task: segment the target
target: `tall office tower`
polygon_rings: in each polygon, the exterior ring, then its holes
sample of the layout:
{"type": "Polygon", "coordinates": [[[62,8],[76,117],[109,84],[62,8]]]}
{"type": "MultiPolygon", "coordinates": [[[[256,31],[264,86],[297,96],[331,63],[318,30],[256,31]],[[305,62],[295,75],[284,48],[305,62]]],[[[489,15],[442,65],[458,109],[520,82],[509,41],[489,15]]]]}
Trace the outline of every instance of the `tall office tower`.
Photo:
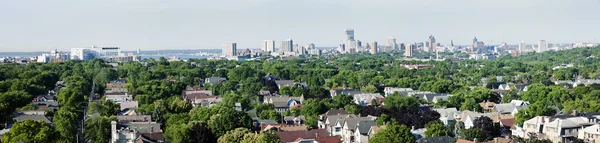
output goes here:
{"type": "Polygon", "coordinates": [[[352,29],[345,29],[345,37],[344,41],[352,41],[356,40],[354,38],[354,30],[352,29]]]}
{"type": "Polygon", "coordinates": [[[451,40],[451,47],[454,47],[453,40],[451,40]]]}
{"type": "Polygon", "coordinates": [[[405,50],[405,44],[403,43],[401,43],[398,45],[399,49],[400,50],[405,50]]]}
{"type": "Polygon", "coordinates": [[[526,46],[526,43],[523,41],[522,40],[518,47],[518,52],[520,53],[524,52],[522,51],[525,50],[526,46]]]}
{"type": "MultiPolygon", "coordinates": [[[[357,46],[358,44],[356,40],[355,39],[354,30],[352,29],[345,29],[345,36],[344,38],[345,50],[348,50],[353,48],[357,48],[359,46],[357,46]]],[[[346,53],[350,51],[344,51],[346,53]]]]}
{"type": "MultiPolygon", "coordinates": [[[[377,46],[378,48],[378,45],[376,41],[372,41],[374,42],[371,42],[371,46],[372,44],[370,51],[371,54],[376,54],[378,51],[377,46]]],[[[367,45],[369,45],[368,43],[367,45]]]]}
{"type": "Polygon", "coordinates": [[[426,43],[423,51],[428,52],[432,52],[436,50],[437,46],[437,44],[434,36],[430,35],[428,38],[427,42],[426,43]]]}
{"type": "Polygon", "coordinates": [[[315,44],[314,43],[311,43],[307,44],[306,48],[307,46],[307,50],[310,50],[315,49],[315,44]]]}
{"type": "Polygon", "coordinates": [[[538,43],[538,44],[536,52],[540,53],[541,52],[546,51],[548,46],[545,40],[540,40],[538,43]]]}
{"type": "Polygon", "coordinates": [[[397,49],[397,45],[396,40],[395,38],[390,37],[386,39],[387,43],[386,42],[386,47],[390,49],[386,49],[382,51],[386,52],[389,52],[395,49],[397,49]]]}
{"type": "Polygon", "coordinates": [[[282,40],[279,50],[281,53],[288,52],[292,52],[293,50],[293,41],[292,39],[288,39],[283,41],[282,40]]]}
{"type": "Polygon", "coordinates": [[[274,40],[263,40],[261,44],[261,50],[268,52],[274,52],[275,42],[274,40]]]}
{"type": "Polygon", "coordinates": [[[345,53],[346,51],[345,45],[344,44],[340,44],[338,47],[338,51],[341,53],[345,53]]]}
{"type": "Polygon", "coordinates": [[[477,43],[478,41],[479,40],[475,37],[474,36],[473,43],[477,43]]]}
{"type": "Polygon", "coordinates": [[[236,56],[237,54],[237,44],[235,43],[230,43],[226,44],[223,44],[223,48],[222,51],[223,55],[228,56],[228,57],[231,56],[236,56]]]}
{"type": "Polygon", "coordinates": [[[407,45],[406,45],[405,49],[406,49],[404,53],[405,58],[406,57],[410,57],[413,56],[413,50],[415,49],[417,45],[415,44],[409,44],[407,45]]]}

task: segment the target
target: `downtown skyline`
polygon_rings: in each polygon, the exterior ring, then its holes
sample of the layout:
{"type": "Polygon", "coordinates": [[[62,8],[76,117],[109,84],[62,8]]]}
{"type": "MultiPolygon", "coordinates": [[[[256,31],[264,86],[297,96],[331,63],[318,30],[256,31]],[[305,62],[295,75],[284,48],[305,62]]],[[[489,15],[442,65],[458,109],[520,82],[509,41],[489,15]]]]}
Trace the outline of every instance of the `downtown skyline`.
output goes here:
{"type": "MultiPolygon", "coordinates": [[[[259,49],[263,40],[281,41],[287,39],[292,39],[302,44],[313,43],[318,47],[335,47],[341,43],[342,29],[351,28],[355,30],[355,39],[364,42],[377,41],[384,44],[387,37],[395,37],[398,43],[426,42],[428,35],[434,35],[438,43],[449,45],[452,39],[455,45],[468,45],[474,36],[489,45],[498,45],[505,41],[510,45],[517,45],[522,41],[530,45],[544,39],[549,43],[559,43],[598,42],[595,34],[600,32],[595,26],[600,24],[600,20],[593,18],[594,13],[600,13],[596,7],[600,1],[590,0],[573,1],[543,0],[520,1],[516,0],[495,0],[483,2],[471,0],[459,0],[450,2],[441,0],[421,1],[399,1],[377,0],[367,2],[354,0],[308,1],[293,0],[289,1],[260,0],[242,1],[228,0],[211,2],[201,5],[194,1],[162,1],[152,0],[144,1],[134,0],[125,2],[121,1],[76,1],[63,0],[51,2],[40,1],[36,3],[17,1],[0,2],[0,16],[8,20],[0,24],[0,52],[45,51],[52,49],[65,50],[78,47],[103,46],[119,46],[125,50],[218,49],[225,43],[237,42],[239,49],[259,49]],[[282,11],[279,5],[294,5],[294,11],[282,11]],[[231,5],[232,10],[220,7],[225,5],[231,5]],[[351,8],[354,11],[343,11],[351,8]]],[[[276,42],[278,49],[280,43],[276,42]]]]}

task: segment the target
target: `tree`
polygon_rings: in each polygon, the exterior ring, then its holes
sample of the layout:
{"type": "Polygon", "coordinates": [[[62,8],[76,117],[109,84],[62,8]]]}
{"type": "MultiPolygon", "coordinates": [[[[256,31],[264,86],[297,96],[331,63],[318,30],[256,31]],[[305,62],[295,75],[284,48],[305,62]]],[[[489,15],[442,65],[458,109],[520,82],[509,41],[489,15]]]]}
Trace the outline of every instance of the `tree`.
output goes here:
{"type": "Polygon", "coordinates": [[[84,137],[92,142],[97,143],[102,143],[109,142],[111,137],[111,120],[109,117],[103,116],[98,116],[100,117],[95,117],[87,120],[85,126],[86,133],[85,131],[84,133],[84,137]]]}
{"type": "Polygon", "coordinates": [[[37,122],[32,120],[26,120],[26,121],[18,123],[13,124],[13,125],[9,132],[5,133],[1,141],[4,143],[18,143],[22,142],[31,143],[35,142],[38,143],[50,143],[54,142],[54,132],[51,126],[41,121],[37,122]]]}
{"type": "Polygon", "coordinates": [[[464,139],[474,141],[472,140],[477,139],[479,141],[486,141],[486,139],[482,132],[483,131],[479,128],[471,128],[469,129],[465,129],[461,130],[460,135],[460,137],[464,139]]]}
{"type": "Polygon", "coordinates": [[[192,137],[190,126],[189,126],[186,124],[174,124],[168,126],[165,132],[165,137],[167,141],[178,143],[189,143],[192,137]]]}
{"type": "Polygon", "coordinates": [[[267,132],[262,132],[258,134],[254,133],[249,133],[245,134],[244,139],[240,142],[243,143],[280,143],[281,141],[279,137],[273,131],[269,131],[267,132]]]}
{"type": "Polygon", "coordinates": [[[353,104],[353,97],[349,95],[347,95],[341,94],[343,95],[338,95],[333,97],[333,101],[334,107],[332,108],[338,108],[336,109],[343,108],[347,105],[352,104],[353,104]]]}
{"type": "Polygon", "coordinates": [[[242,127],[245,128],[252,128],[252,120],[246,113],[234,110],[230,108],[229,109],[225,109],[225,111],[219,111],[221,112],[210,117],[210,120],[208,121],[208,125],[212,132],[218,137],[222,136],[223,135],[228,131],[233,130],[233,129],[242,127]]]}
{"type": "Polygon", "coordinates": [[[419,107],[420,106],[418,101],[416,97],[406,96],[395,93],[384,98],[386,104],[384,104],[384,107],[388,109],[400,110],[403,109],[415,109],[419,107]]]}
{"type": "Polygon", "coordinates": [[[390,118],[389,116],[385,114],[381,114],[381,115],[380,117],[376,119],[376,123],[378,126],[387,124],[390,119],[390,118]]]}
{"type": "Polygon", "coordinates": [[[425,125],[426,130],[425,133],[425,137],[445,136],[447,136],[449,131],[448,130],[440,121],[434,121],[429,123],[425,125]]]}
{"type": "Polygon", "coordinates": [[[288,86],[284,86],[279,89],[279,93],[280,95],[284,95],[291,96],[292,94],[292,88],[288,86]]]}
{"type": "Polygon", "coordinates": [[[500,126],[495,124],[489,117],[484,116],[476,118],[473,122],[474,128],[478,128],[481,129],[481,132],[483,136],[486,140],[490,140],[495,137],[497,137],[501,135],[501,130],[500,126]]]}
{"type": "Polygon", "coordinates": [[[31,102],[32,96],[27,93],[23,91],[9,91],[11,92],[0,93],[0,123],[4,123],[9,120],[14,111],[18,108],[26,105],[31,102]]]}
{"type": "Polygon", "coordinates": [[[189,123],[190,129],[190,135],[191,139],[190,142],[195,143],[216,143],[217,138],[215,136],[211,131],[206,123],[194,121],[189,123]]]}
{"type": "Polygon", "coordinates": [[[345,111],[349,113],[350,114],[356,114],[360,113],[361,109],[360,111],[360,106],[355,104],[349,104],[345,106],[344,107],[345,111]]]}
{"type": "Polygon", "coordinates": [[[58,141],[61,142],[72,142],[75,140],[75,136],[73,136],[77,131],[77,124],[79,117],[76,110],[72,107],[68,106],[64,106],[59,109],[56,114],[54,118],[54,122],[55,128],[58,133],[59,137],[60,137],[58,141]]]}
{"type": "Polygon", "coordinates": [[[258,115],[260,119],[268,119],[275,120],[277,122],[281,122],[282,118],[280,113],[275,111],[276,110],[265,110],[267,111],[260,112],[260,114],[258,115]]]}
{"type": "Polygon", "coordinates": [[[523,122],[537,116],[550,116],[555,114],[556,112],[556,110],[546,105],[545,103],[541,102],[536,102],[532,104],[526,109],[521,109],[515,116],[515,124],[519,126],[520,126],[524,123],[523,122]]]}
{"type": "Polygon", "coordinates": [[[466,99],[466,100],[461,107],[461,110],[469,110],[477,112],[482,112],[483,110],[483,108],[474,100],[476,99],[470,98],[466,99]]]}
{"type": "Polygon", "coordinates": [[[219,143],[240,143],[243,139],[244,141],[244,136],[249,133],[253,133],[248,129],[244,128],[236,128],[236,129],[229,131],[227,131],[227,133],[220,137],[219,138],[217,141],[219,143]]]}
{"type": "Polygon", "coordinates": [[[363,87],[362,86],[361,90],[367,92],[372,93],[376,93],[378,92],[377,88],[373,85],[368,85],[363,87]]]}
{"type": "Polygon", "coordinates": [[[393,122],[385,128],[376,133],[369,141],[369,142],[376,143],[415,143],[416,141],[415,136],[411,133],[409,128],[404,125],[399,125],[394,122],[393,122]]]}

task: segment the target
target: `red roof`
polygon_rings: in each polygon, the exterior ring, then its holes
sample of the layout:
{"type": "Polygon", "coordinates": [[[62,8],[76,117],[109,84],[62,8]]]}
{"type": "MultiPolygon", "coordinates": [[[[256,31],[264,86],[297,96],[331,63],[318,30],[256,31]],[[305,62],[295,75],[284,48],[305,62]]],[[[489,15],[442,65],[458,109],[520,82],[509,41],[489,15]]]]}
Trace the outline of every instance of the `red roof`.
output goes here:
{"type": "MultiPolygon", "coordinates": [[[[324,129],[312,129],[314,130],[304,131],[297,131],[281,132],[277,132],[277,136],[279,136],[282,142],[286,143],[287,142],[292,142],[299,138],[309,139],[316,138],[318,133],[319,138],[323,138],[328,137],[328,132],[324,129]]],[[[339,136],[338,139],[339,141],[339,136]]]]}
{"type": "Polygon", "coordinates": [[[289,108],[291,109],[299,107],[300,109],[302,106],[302,104],[297,104],[289,108]]]}
{"type": "MultiPolygon", "coordinates": [[[[313,139],[318,142],[321,143],[340,143],[341,141],[340,142],[340,137],[338,136],[330,136],[330,137],[314,138],[305,138],[308,139],[313,139]]],[[[299,142],[306,139],[302,138],[297,138],[294,142],[299,142]]]]}

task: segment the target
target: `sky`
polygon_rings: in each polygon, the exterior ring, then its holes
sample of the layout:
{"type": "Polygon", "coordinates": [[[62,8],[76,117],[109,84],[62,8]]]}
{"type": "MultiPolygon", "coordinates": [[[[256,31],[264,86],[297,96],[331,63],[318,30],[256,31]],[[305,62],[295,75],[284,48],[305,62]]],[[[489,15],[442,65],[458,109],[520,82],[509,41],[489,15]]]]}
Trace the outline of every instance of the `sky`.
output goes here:
{"type": "Polygon", "coordinates": [[[238,49],[259,48],[261,40],[275,40],[278,48],[281,40],[292,39],[302,45],[313,43],[318,47],[335,47],[344,42],[344,29],[351,28],[355,30],[355,38],[365,42],[378,41],[381,45],[387,37],[395,37],[398,42],[409,43],[426,41],[429,35],[435,36],[439,44],[449,44],[452,39],[455,44],[470,44],[474,36],[488,44],[498,44],[505,42],[516,44],[522,41],[531,44],[543,39],[550,43],[585,42],[598,42],[600,31],[600,0],[0,0],[0,52],[47,51],[54,49],[68,50],[72,48],[98,46],[118,46],[125,50],[190,49],[219,49],[226,43],[237,43],[238,49]]]}

